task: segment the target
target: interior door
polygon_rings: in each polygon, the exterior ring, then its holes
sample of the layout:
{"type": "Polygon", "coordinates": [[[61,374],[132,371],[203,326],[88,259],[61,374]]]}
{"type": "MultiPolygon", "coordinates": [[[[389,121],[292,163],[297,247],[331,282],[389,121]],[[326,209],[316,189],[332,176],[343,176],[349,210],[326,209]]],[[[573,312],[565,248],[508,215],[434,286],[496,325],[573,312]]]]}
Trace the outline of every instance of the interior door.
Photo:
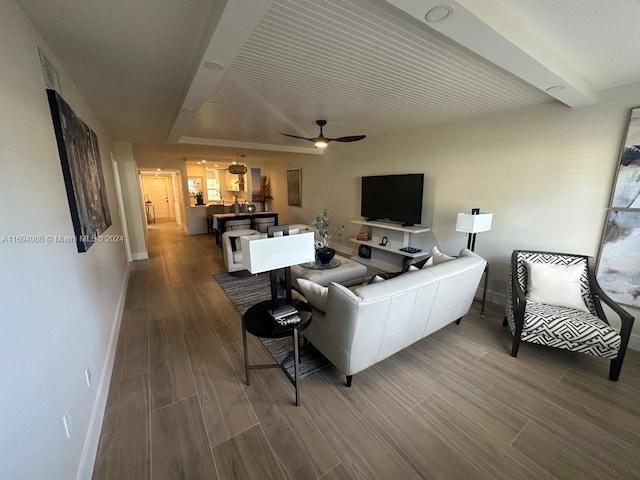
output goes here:
{"type": "Polygon", "coordinates": [[[143,175],[142,179],[145,201],[150,200],[155,207],[156,219],[173,219],[173,214],[170,203],[170,195],[173,195],[170,187],[169,178],[165,176],[149,176],[143,175]]]}

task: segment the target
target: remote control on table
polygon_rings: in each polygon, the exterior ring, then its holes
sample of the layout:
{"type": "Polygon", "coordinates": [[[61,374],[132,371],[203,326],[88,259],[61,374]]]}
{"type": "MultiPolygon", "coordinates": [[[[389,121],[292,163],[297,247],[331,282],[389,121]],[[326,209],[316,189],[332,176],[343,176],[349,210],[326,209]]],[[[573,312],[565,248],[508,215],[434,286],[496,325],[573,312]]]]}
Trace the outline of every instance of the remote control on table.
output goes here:
{"type": "Polygon", "coordinates": [[[409,253],[416,253],[421,251],[421,249],[412,247],[405,247],[398,250],[409,253]]]}

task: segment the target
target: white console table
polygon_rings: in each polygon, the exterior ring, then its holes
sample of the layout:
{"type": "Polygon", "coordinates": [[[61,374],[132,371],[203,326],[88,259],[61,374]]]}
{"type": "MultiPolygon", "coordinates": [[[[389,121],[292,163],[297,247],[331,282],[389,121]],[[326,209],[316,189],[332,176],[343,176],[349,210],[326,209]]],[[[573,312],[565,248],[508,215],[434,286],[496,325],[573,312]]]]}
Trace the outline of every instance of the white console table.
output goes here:
{"type": "Polygon", "coordinates": [[[405,260],[426,256],[435,243],[430,228],[419,226],[412,226],[404,227],[399,224],[388,223],[377,221],[351,220],[351,223],[358,224],[366,227],[360,231],[368,231],[370,239],[365,241],[354,238],[349,239],[355,243],[368,246],[371,250],[371,258],[366,259],[357,255],[350,258],[375,270],[386,272],[400,271],[405,260]],[[420,248],[420,252],[412,253],[401,251],[403,247],[411,247],[420,248]],[[380,245],[384,236],[388,239],[387,245],[380,245]]]}

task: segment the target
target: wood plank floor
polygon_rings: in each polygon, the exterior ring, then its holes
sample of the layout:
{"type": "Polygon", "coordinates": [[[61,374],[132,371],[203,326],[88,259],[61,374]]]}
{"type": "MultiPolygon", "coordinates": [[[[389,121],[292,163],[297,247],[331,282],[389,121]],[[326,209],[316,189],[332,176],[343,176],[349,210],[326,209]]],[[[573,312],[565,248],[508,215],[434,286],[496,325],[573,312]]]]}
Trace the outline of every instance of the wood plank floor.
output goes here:
{"type": "MultiPolygon", "coordinates": [[[[187,479],[465,479],[524,478],[537,479],[640,478],[640,353],[629,350],[619,382],[609,382],[607,360],[522,343],[518,358],[509,357],[511,335],[502,325],[502,307],[489,304],[486,318],[480,318],[478,303],[460,325],[451,325],[382,362],[354,376],[352,388],[345,388],[344,377],[331,367],[301,381],[301,407],[294,406],[294,390],[279,370],[257,370],[252,375],[252,386],[245,386],[239,315],[211,276],[224,270],[221,252],[209,235],[185,236],[175,224],[159,222],[149,229],[149,260],[133,263],[93,479],[187,479]]],[[[269,361],[268,353],[257,339],[249,337],[252,361],[269,361]]]]}

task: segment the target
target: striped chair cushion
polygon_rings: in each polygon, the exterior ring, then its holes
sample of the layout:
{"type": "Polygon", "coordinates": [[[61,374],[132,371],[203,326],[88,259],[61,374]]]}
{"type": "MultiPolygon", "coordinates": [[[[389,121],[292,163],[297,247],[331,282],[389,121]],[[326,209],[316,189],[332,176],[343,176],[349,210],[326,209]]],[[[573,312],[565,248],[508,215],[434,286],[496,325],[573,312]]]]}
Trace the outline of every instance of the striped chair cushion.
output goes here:
{"type": "Polygon", "coordinates": [[[581,352],[611,358],[616,357],[620,346],[621,339],[619,333],[596,316],[586,312],[565,307],[554,306],[527,301],[525,315],[522,340],[581,352]]]}

